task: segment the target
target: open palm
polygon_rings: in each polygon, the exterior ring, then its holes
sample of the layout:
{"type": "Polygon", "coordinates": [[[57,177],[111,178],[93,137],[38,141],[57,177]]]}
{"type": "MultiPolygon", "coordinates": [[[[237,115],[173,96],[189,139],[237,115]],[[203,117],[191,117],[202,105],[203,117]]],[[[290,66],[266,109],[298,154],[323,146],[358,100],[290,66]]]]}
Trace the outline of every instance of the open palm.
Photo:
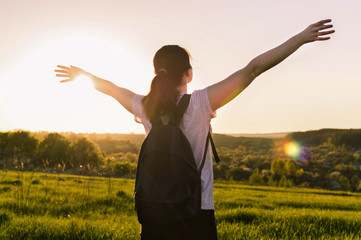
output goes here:
{"type": "Polygon", "coordinates": [[[67,78],[59,81],[61,82],[67,82],[72,81],[77,77],[82,74],[86,74],[88,73],[78,67],[72,66],[68,67],[60,65],[58,65],[56,66],[60,69],[53,70],[57,73],[56,76],[58,77],[62,77],[67,78]]]}
{"type": "Polygon", "coordinates": [[[328,36],[332,34],[336,31],[334,30],[330,30],[324,31],[327,29],[329,29],[333,27],[333,25],[328,23],[332,22],[331,21],[331,19],[325,19],[327,20],[322,20],[313,24],[312,24],[305,29],[305,30],[300,33],[301,40],[305,43],[307,43],[315,41],[322,41],[329,40],[331,36],[328,36]]]}

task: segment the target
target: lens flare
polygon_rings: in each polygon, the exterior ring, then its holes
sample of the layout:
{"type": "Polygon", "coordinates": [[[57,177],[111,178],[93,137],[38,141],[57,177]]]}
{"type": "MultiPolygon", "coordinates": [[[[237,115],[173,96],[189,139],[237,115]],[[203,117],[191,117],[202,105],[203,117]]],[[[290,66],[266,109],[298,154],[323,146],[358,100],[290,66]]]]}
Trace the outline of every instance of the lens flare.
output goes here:
{"type": "Polygon", "coordinates": [[[294,142],[289,142],[284,145],[284,150],[287,155],[292,158],[299,158],[301,154],[301,145],[299,143],[292,141],[294,142]]]}

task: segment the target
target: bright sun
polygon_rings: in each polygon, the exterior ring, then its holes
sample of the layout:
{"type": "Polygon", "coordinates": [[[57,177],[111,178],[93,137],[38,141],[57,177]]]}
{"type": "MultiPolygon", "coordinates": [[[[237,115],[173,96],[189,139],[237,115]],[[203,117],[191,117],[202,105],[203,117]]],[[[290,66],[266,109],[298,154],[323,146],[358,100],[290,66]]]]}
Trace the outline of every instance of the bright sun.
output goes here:
{"type": "Polygon", "coordinates": [[[70,37],[44,44],[42,48],[26,52],[21,60],[2,77],[6,79],[1,93],[0,104],[8,125],[4,127],[10,129],[18,128],[30,130],[89,132],[143,132],[142,127],[134,123],[132,116],[115,101],[109,97],[102,94],[93,89],[91,81],[85,77],[80,77],[73,82],[59,83],[61,79],[56,77],[54,71],[57,65],[75,65],[98,76],[111,81],[120,86],[128,88],[137,93],[145,94],[153,75],[151,64],[144,64],[144,60],[140,54],[126,46],[121,47],[121,43],[117,44],[91,37],[70,37]]]}

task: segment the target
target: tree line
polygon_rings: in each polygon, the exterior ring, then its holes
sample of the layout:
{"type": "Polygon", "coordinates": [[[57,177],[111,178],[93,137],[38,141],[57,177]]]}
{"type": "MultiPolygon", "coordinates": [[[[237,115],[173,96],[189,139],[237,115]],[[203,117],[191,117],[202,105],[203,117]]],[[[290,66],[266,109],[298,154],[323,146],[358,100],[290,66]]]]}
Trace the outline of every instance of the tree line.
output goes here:
{"type": "Polygon", "coordinates": [[[49,133],[41,140],[28,131],[15,131],[13,132],[0,132],[0,167],[4,169],[21,170],[19,169],[32,171],[37,170],[58,171],[59,169],[77,174],[91,174],[113,176],[121,176],[134,175],[136,167],[136,161],[137,157],[134,153],[136,147],[128,143],[129,147],[125,146],[126,153],[110,154],[103,152],[97,144],[88,138],[80,136],[76,136],[71,138],[58,133],[49,133]],[[131,153],[127,151],[131,149],[131,153]]]}
{"type": "Polygon", "coordinates": [[[253,141],[249,138],[233,138],[233,145],[223,144],[232,141],[231,136],[217,138],[215,135],[215,141],[217,146],[222,146],[218,149],[222,162],[214,167],[214,174],[216,179],[234,180],[248,182],[254,184],[287,187],[295,186],[328,189],[334,190],[357,191],[361,191],[361,185],[360,181],[361,175],[361,130],[357,129],[344,130],[342,129],[323,129],[315,131],[299,132],[289,134],[285,138],[274,139],[255,139],[253,141]],[[295,141],[300,145],[300,152],[298,156],[292,158],[285,153],[284,147],[286,142],[295,141]],[[251,144],[247,144],[247,142],[254,142],[251,144]]]}
{"type": "MultiPolygon", "coordinates": [[[[298,132],[292,133],[283,138],[273,139],[265,138],[233,137],[228,135],[214,134],[214,140],[221,159],[220,163],[214,165],[214,179],[232,180],[264,185],[287,187],[296,186],[340,190],[360,191],[361,165],[361,130],[322,129],[317,131],[298,132]],[[290,141],[298,141],[301,147],[300,154],[293,158],[287,155],[284,150],[284,144],[290,141]]],[[[35,133],[24,131],[15,131],[13,132],[0,132],[0,167],[4,169],[12,169],[57,171],[61,170],[74,174],[86,174],[121,177],[135,177],[138,154],[143,135],[133,135],[115,134],[109,135],[62,133],[35,133]]]]}
{"type": "Polygon", "coordinates": [[[308,146],[315,146],[320,145],[326,142],[331,143],[336,146],[343,146],[356,149],[361,149],[361,129],[321,129],[317,130],[302,132],[294,132],[288,135],[287,134],[287,139],[295,140],[303,143],[308,146]]]}

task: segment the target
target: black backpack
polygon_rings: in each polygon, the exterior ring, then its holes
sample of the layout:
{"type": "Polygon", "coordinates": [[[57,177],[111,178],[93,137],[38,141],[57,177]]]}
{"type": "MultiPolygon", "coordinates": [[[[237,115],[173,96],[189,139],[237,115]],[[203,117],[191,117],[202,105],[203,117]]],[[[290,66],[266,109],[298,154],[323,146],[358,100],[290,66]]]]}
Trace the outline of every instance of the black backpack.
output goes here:
{"type": "Polygon", "coordinates": [[[140,223],[165,224],[169,224],[185,220],[196,216],[200,210],[201,206],[201,172],[205,161],[209,139],[211,142],[214,156],[217,162],[219,161],[210,132],[206,141],[205,149],[200,169],[197,168],[193,153],[189,142],[179,127],[182,118],[189,104],[190,95],[185,94],[181,99],[175,110],[169,113],[168,124],[164,125],[160,116],[151,121],[152,128],[142,145],[138,162],[134,194],[135,198],[135,206],[140,223]]]}

